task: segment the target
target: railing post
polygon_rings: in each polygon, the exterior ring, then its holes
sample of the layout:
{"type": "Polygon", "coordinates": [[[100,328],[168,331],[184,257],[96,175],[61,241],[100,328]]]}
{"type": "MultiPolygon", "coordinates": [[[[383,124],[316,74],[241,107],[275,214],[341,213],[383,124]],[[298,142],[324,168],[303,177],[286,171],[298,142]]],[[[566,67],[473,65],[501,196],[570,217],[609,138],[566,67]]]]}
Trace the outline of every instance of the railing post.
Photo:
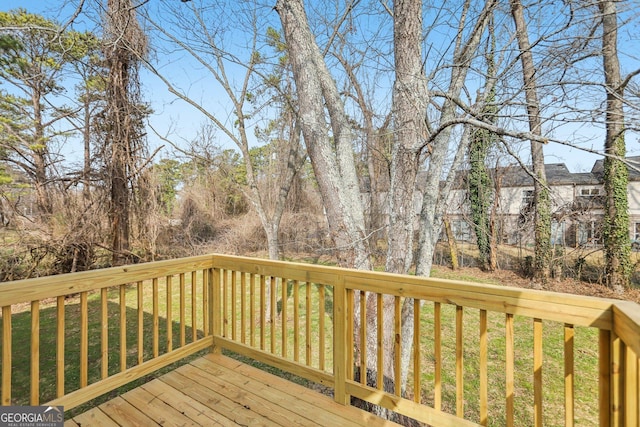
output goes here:
{"type": "Polygon", "coordinates": [[[611,334],[611,344],[612,348],[611,353],[611,401],[610,406],[611,416],[610,425],[613,427],[624,426],[624,391],[623,387],[624,373],[624,344],[614,331],[611,334]]]}
{"type": "Polygon", "coordinates": [[[220,353],[220,348],[216,346],[215,341],[216,337],[220,334],[221,326],[221,309],[220,304],[221,300],[220,296],[221,288],[221,269],[213,267],[209,269],[210,280],[209,278],[209,307],[210,313],[209,317],[210,321],[210,331],[213,341],[211,352],[214,353],[220,353]]]}
{"type": "Polygon", "coordinates": [[[2,318],[3,322],[2,329],[2,337],[3,341],[1,374],[1,397],[0,406],[6,406],[11,405],[12,379],[11,375],[12,361],[12,315],[11,306],[2,306],[2,318]]]}
{"type": "Polygon", "coordinates": [[[609,427],[611,424],[611,351],[611,331],[603,329],[600,329],[599,334],[599,409],[600,427],[609,427]]]}
{"type": "Polygon", "coordinates": [[[620,301],[613,305],[613,313],[611,339],[612,356],[611,367],[611,386],[612,390],[611,405],[612,416],[610,426],[629,426],[640,427],[640,403],[639,399],[640,391],[640,342],[637,337],[640,333],[640,313],[635,305],[620,301]]]}
{"type": "Polygon", "coordinates": [[[334,373],[334,400],[343,405],[348,405],[350,400],[349,396],[346,392],[346,376],[348,363],[352,363],[348,359],[347,344],[348,311],[351,307],[347,307],[347,295],[344,275],[340,273],[334,285],[334,342],[333,351],[334,373]]]}
{"type": "Polygon", "coordinates": [[[624,389],[624,407],[625,425],[632,426],[639,426],[640,422],[639,409],[640,411],[639,395],[640,383],[639,385],[638,356],[630,345],[625,347],[624,389]]]}

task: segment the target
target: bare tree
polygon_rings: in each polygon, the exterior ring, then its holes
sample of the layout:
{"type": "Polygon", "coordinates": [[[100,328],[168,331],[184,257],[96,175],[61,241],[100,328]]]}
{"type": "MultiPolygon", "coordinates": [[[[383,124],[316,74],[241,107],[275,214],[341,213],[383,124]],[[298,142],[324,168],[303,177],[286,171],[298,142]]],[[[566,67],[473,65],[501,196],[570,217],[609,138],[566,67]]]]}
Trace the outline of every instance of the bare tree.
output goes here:
{"type": "Polygon", "coordinates": [[[142,120],[145,114],[140,101],[140,90],[138,78],[139,60],[147,54],[147,38],[141,29],[131,0],[108,0],[106,12],[104,16],[104,46],[103,51],[108,69],[107,104],[104,121],[106,141],[105,145],[108,156],[105,160],[107,167],[107,177],[109,184],[111,205],[109,209],[109,217],[111,225],[111,239],[112,261],[114,265],[123,264],[130,259],[131,208],[132,196],[131,183],[137,172],[137,159],[143,146],[144,138],[142,126],[142,120]]]}
{"type": "MultiPolygon", "coordinates": [[[[193,4],[183,5],[172,1],[161,4],[162,13],[155,16],[169,16],[168,22],[160,22],[149,13],[144,16],[163,40],[185,52],[210,75],[226,95],[235,120],[226,121],[209,109],[205,102],[190,94],[161,72],[159,67],[147,62],[147,67],[162,80],[172,94],[191,105],[206,117],[222,134],[236,145],[240,151],[246,173],[246,184],[242,189],[256,212],[267,237],[269,257],[277,260],[280,256],[279,230],[290,189],[296,174],[305,160],[304,151],[300,142],[300,132],[295,113],[295,102],[286,80],[287,74],[276,57],[275,66],[262,74],[260,68],[268,66],[266,54],[258,51],[258,45],[267,38],[266,42],[277,49],[277,33],[259,25],[264,19],[258,13],[258,8],[238,10],[236,14],[228,15],[228,19],[236,19],[238,27],[249,29],[247,47],[231,52],[223,43],[231,41],[231,37],[225,38],[228,22],[221,22],[219,26],[212,24],[211,16],[221,16],[226,14],[225,8],[200,8],[193,4]],[[251,131],[264,109],[272,112],[278,108],[281,113],[278,121],[282,131],[275,142],[280,147],[272,153],[278,166],[273,169],[278,176],[276,188],[270,187],[261,179],[251,152],[251,131]],[[257,106],[260,96],[270,89],[276,92],[277,102],[272,98],[257,106]],[[247,54],[245,58],[239,57],[243,53],[247,54]]],[[[273,122],[263,127],[268,128],[273,126],[273,122]]],[[[257,124],[254,130],[259,131],[257,124]]]]}
{"type": "MultiPolygon", "coordinates": [[[[490,150],[496,145],[496,135],[484,129],[477,129],[473,134],[469,149],[469,171],[467,179],[471,215],[476,237],[476,242],[479,252],[479,263],[481,269],[491,271],[496,269],[494,237],[490,209],[493,200],[497,200],[496,193],[494,193],[492,179],[487,167],[487,162],[490,150]]],[[[486,96],[485,106],[481,114],[480,118],[491,123],[495,121],[497,113],[497,107],[495,103],[495,58],[496,50],[495,31],[492,20],[489,29],[488,47],[486,52],[487,72],[485,88],[486,96]]]]}
{"type": "MultiPolygon", "coordinates": [[[[531,150],[532,168],[534,176],[534,207],[535,211],[534,227],[535,231],[534,268],[534,277],[544,283],[550,277],[551,265],[551,201],[545,171],[543,145],[536,141],[531,141],[531,150]]],[[[540,117],[540,107],[537,92],[536,76],[537,71],[534,64],[522,3],[520,0],[510,0],[512,14],[516,28],[516,35],[520,52],[526,103],[530,132],[535,135],[542,136],[542,123],[540,117]]]]}
{"type": "Polygon", "coordinates": [[[486,0],[481,6],[472,25],[468,21],[471,2],[466,0],[459,17],[457,31],[455,35],[454,50],[450,66],[451,70],[446,91],[432,94],[441,96],[442,100],[437,112],[437,117],[429,121],[428,134],[419,147],[427,151],[429,162],[425,182],[421,191],[423,200],[419,222],[419,238],[416,265],[416,274],[425,276],[429,275],[446,205],[443,203],[453,183],[455,171],[459,167],[468,148],[471,126],[466,126],[460,139],[451,143],[453,127],[459,124],[466,124],[495,131],[495,126],[483,121],[474,119],[482,110],[483,104],[476,105],[474,109],[466,106],[461,115],[456,109],[463,104],[459,98],[464,88],[466,79],[492,12],[497,3],[493,0],[486,0]],[[445,171],[450,148],[454,150],[455,154],[444,185],[440,184],[445,171]],[[468,32],[464,29],[468,27],[472,28],[468,32]]]}
{"type": "MultiPolygon", "coordinates": [[[[390,207],[391,217],[390,234],[395,241],[389,243],[387,270],[406,273],[411,265],[415,215],[413,203],[416,179],[423,153],[428,153],[429,164],[421,221],[418,273],[428,276],[439,231],[441,212],[436,207],[447,190],[440,185],[449,149],[452,124],[456,116],[457,102],[494,3],[490,1],[483,4],[470,31],[463,31],[467,24],[465,17],[471,3],[466,2],[455,38],[456,42],[449,86],[439,110],[439,116],[433,127],[425,121],[430,94],[427,90],[421,51],[422,30],[422,8],[420,2],[397,2],[393,11],[395,30],[396,79],[394,94],[393,130],[396,135],[392,150],[390,207]]],[[[354,179],[353,150],[349,138],[351,134],[348,121],[344,119],[344,109],[320,51],[309,29],[301,2],[297,0],[280,0],[275,7],[280,15],[293,64],[305,140],[321,188],[337,247],[347,250],[340,260],[358,268],[369,267],[368,252],[363,237],[364,222],[359,214],[359,202],[351,203],[356,198],[357,184],[354,179]],[[336,149],[331,146],[322,105],[326,105],[336,149]]],[[[403,329],[402,366],[407,367],[413,337],[411,325],[413,302],[406,300],[402,309],[403,329]]],[[[369,377],[377,368],[375,357],[377,340],[372,336],[366,338],[368,359],[366,365],[360,367],[361,374],[369,377]]],[[[367,323],[376,324],[374,296],[367,296],[367,323]]],[[[458,153],[453,165],[459,165],[470,135],[466,131],[461,143],[455,147],[458,153]]],[[[385,358],[384,378],[394,378],[394,358],[389,356],[385,358]]],[[[393,321],[393,301],[386,300],[383,305],[384,318],[393,321]]],[[[389,323],[376,326],[384,330],[383,335],[388,338],[394,336],[389,323]]],[[[392,354],[393,340],[387,339],[383,343],[385,355],[392,354]]],[[[407,370],[401,368],[401,372],[406,375],[407,370]]]]}
{"type": "Polygon", "coordinates": [[[414,198],[417,174],[420,166],[420,149],[428,131],[425,119],[429,98],[421,48],[423,28],[422,19],[422,1],[400,0],[394,3],[394,40],[395,80],[393,90],[393,121],[394,137],[391,162],[390,215],[386,264],[386,271],[397,273],[407,273],[411,267],[415,217],[414,198]]]}
{"type": "MultiPolygon", "coordinates": [[[[379,98],[383,96],[376,82],[386,79],[390,73],[388,65],[383,62],[390,56],[385,50],[386,45],[368,41],[383,38],[384,25],[372,26],[366,21],[360,23],[358,19],[359,15],[365,16],[370,13],[378,14],[375,4],[363,4],[359,0],[348,3],[347,11],[336,20],[326,17],[329,21],[325,25],[333,30],[335,43],[324,48],[325,52],[336,59],[344,71],[343,93],[346,109],[353,105],[354,132],[360,144],[355,147],[358,162],[357,166],[363,176],[363,194],[368,191],[367,228],[371,247],[375,254],[382,252],[378,241],[386,240],[388,231],[388,197],[390,186],[390,175],[393,141],[393,134],[391,130],[391,110],[379,103],[379,98]],[[348,25],[340,26],[347,19],[348,25]]],[[[340,84],[340,75],[336,71],[334,66],[333,74],[340,84]]]]}
{"type": "Polygon", "coordinates": [[[606,95],[606,135],[604,147],[607,155],[604,160],[605,213],[603,234],[605,249],[605,274],[607,285],[620,292],[629,285],[632,268],[630,257],[629,218],[627,194],[628,180],[628,172],[627,167],[622,160],[626,156],[624,116],[624,92],[627,81],[622,81],[617,49],[618,39],[618,23],[616,2],[608,0],[598,1],[602,22],[602,54],[606,95]]]}
{"type": "Polygon", "coordinates": [[[365,269],[371,269],[370,251],[365,229],[364,212],[353,154],[353,132],[337,88],[308,24],[303,5],[300,0],[279,0],[275,6],[281,20],[286,42],[291,59],[299,102],[299,116],[306,146],[324,202],[331,236],[338,250],[337,255],[341,265],[365,269]],[[326,123],[324,106],[326,106],[331,123],[326,123]],[[329,125],[333,135],[330,138],[329,125]]]}

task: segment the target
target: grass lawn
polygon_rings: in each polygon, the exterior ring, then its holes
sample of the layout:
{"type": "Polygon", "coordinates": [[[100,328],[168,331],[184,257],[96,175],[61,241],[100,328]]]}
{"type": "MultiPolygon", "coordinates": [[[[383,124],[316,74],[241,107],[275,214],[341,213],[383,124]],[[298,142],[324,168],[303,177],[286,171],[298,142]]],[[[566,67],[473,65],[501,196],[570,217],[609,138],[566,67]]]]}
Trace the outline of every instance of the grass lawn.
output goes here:
{"type": "MultiPolygon", "coordinates": [[[[31,315],[29,304],[19,307],[14,306],[12,320],[12,404],[17,405],[29,405],[31,349],[30,337],[31,327],[31,315]]],[[[44,403],[54,398],[56,393],[56,323],[57,319],[56,300],[52,299],[40,303],[40,384],[40,402],[44,403]]],[[[73,296],[65,300],[65,393],[80,388],[80,296],[73,296]]],[[[171,342],[174,349],[181,345],[180,306],[180,284],[177,276],[171,281],[170,306],[172,323],[167,325],[167,283],[165,279],[158,280],[158,354],[167,353],[169,332],[171,328],[171,342]]],[[[101,292],[88,293],[88,384],[95,382],[101,378],[102,355],[101,346],[101,292]]],[[[192,342],[194,337],[202,337],[202,280],[200,272],[195,281],[195,290],[193,294],[190,274],[185,277],[184,338],[186,343],[192,342]],[[196,298],[196,310],[192,311],[192,295],[196,298]]],[[[108,367],[109,375],[120,372],[120,341],[121,337],[120,316],[120,293],[118,287],[110,288],[107,293],[108,333],[108,367]]],[[[138,293],[136,285],[125,285],[126,326],[124,330],[126,336],[126,351],[127,367],[136,366],[138,359],[138,293]]],[[[152,281],[143,284],[143,361],[152,359],[154,350],[153,326],[154,322],[152,281]]],[[[90,407],[115,396],[148,380],[147,377],[70,411],[71,415],[82,412],[90,407]]],[[[154,376],[173,368],[168,366],[154,376]]],[[[0,316],[0,328],[3,320],[0,316]]]]}
{"type": "MultiPolygon", "coordinates": [[[[574,342],[574,418],[577,425],[598,425],[598,329],[576,326],[574,342]]],[[[543,366],[542,371],[544,424],[550,426],[564,426],[564,324],[551,321],[543,321],[543,366]]],[[[534,396],[533,379],[533,319],[514,315],[514,356],[515,418],[517,425],[532,425],[534,396]]],[[[501,426],[506,424],[506,359],[505,314],[488,312],[488,381],[489,425],[501,426]]],[[[464,402],[465,418],[479,423],[479,370],[479,352],[480,310],[465,308],[463,328],[464,358],[464,402]]],[[[325,370],[332,372],[332,289],[328,285],[324,290],[325,304],[319,303],[320,287],[310,284],[310,344],[312,349],[311,366],[318,367],[318,357],[321,347],[325,353],[325,370]],[[320,324],[318,315],[324,305],[324,347],[320,345],[320,324]]],[[[442,409],[453,415],[456,411],[456,311],[454,305],[441,305],[442,364],[442,409]]],[[[434,399],[435,362],[434,335],[434,303],[425,302],[421,310],[421,402],[432,406],[434,399]]],[[[307,283],[299,283],[298,307],[299,333],[295,334],[293,326],[295,307],[291,282],[288,282],[286,316],[287,358],[293,360],[294,341],[297,334],[301,362],[304,363],[307,283]]],[[[275,354],[282,355],[282,336],[281,297],[282,289],[279,284],[276,290],[278,316],[274,321],[275,341],[273,346],[275,354]]],[[[236,329],[240,330],[241,297],[236,300],[236,329]]],[[[269,352],[271,328],[267,323],[265,334],[265,347],[269,352]]],[[[408,383],[407,395],[414,395],[411,370],[408,383]]],[[[227,311],[229,322],[233,319],[230,298],[227,311]]],[[[259,346],[259,330],[256,326],[255,339],[259,346]]],[[[249,298],[245,295],[245,307],[249,307],[249,298]]],[[[240,289],[239,279],[235,279],[238,289],[240,289]]]]}

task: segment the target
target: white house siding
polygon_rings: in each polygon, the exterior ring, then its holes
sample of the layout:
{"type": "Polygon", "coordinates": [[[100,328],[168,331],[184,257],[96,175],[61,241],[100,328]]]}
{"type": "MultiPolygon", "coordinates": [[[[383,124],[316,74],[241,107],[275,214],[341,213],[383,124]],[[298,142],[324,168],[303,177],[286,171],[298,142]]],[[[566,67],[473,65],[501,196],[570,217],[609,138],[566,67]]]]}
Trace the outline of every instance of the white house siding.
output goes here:
{"type": "MultiPolygon", "coordinates": [[[[564,164],[546,164],[551,195],[553,221],[552,226],[552,243],[572,246],[601,244],[599,232],[603,217],[602,201],[603,191],[601,162],[597,161],[590,173],[570,173],[564,164]]],[[[503,184],[500,190],[497,223],[500,233],[500,242],[510,244],[533,244],[533,226],[526,214],[526,195],[533,193],[533,185],[530,177],[521,168],[509,167],[501,171],[503,184]]],[[[457,239],[468,241],[475,241],[466,187],[463,179],[459,179],[460,185],[449,192],[446,201],[446,211],[457,239]]],[[[630,179],[628,189],[629,211],[630,222],[629,229],[630,238],[637,241],[640,249],[640,173],[630,170],[630,179]]],[[[416,219],[416,227],[422,203],[422,198],[419,190],[414,200],[416,219]]],[[[626,159],[640,165],[640,156],[626,159]]],[[[386,193],[382,193],[377,196],[386,201],[386,193]]],[[[369,200],[367,195],[364,200],[369,200]]]]}

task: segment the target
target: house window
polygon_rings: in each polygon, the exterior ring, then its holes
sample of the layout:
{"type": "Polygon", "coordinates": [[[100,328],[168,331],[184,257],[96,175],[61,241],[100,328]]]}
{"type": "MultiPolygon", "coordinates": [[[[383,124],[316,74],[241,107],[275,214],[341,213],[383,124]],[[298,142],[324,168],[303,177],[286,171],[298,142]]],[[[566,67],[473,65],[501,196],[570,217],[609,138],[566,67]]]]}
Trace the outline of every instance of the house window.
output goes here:
{"type": "Polygon", "coordinates": [[[566,226],[564,222],[553,221],[551,224],[551,245],[565,245],[565,238],[566,226]]]}
{"type": "Polygon", "coordinates": [[[532,205],[534,200],[534,191],[532,190],[523,190],[523,195],[522,204],[525,205],[532,205]]]}
{"type": "Polygon", "coordinates": [[[580,191],[580,195],[584,197],[591,197],[596,196],[600,194],[600,189],[598,188],[582,188],[580,191]]]}
{"type": "Polygon", "coordinates": [[[640,242],[640,222],[635,222],[634,227],[634,235],[633,240],[637,242],[640,242]]]}
{"type": "Polygon", "coordinates": [[[600,225],[597,221],[588,221],[582,222],[578,224],[578,243],[581,245],[585,245],[590,246],[599,244],[600,238],[600,225]]]}
{"type": "Polygon", "coordinates": [[[451,225],[453,234],[456,241],[471,241],[471,228],[469,224],[466,220],[458,220],[460,219],[451,221],[451,225]]]}

